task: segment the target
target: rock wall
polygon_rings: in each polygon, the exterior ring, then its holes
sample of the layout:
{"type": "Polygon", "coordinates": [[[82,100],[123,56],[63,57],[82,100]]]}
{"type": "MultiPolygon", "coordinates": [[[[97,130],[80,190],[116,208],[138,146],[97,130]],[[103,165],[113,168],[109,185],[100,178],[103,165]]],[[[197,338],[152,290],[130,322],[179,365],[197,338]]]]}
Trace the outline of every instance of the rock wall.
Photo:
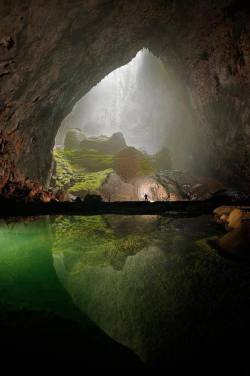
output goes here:
{"type": "Polygon", "coordinates": [[[1,182],[11,176],[23,175],[45,182],[51,165],[51,153],[56,133],[63,119],[71,110],[74,104],[108,73],[131,60],[140,49],[147,47],[172,71],[173,88],[180,97],[182,104],[193,117],[192,126],[179,125],[172,136],[172,144],[183,156],[181,160],[186,161],[184,167],[200,173],[220,178],[230,185],[240,184],[241,188],[248,189],[250,181],[249,165],[250,117],[250,84],[250,7],[242,1],[214,0],[153,0],[87,0],[80,2],[76,0],[12,0],[0,2],[0,131],[0,150],[1,182]]]}

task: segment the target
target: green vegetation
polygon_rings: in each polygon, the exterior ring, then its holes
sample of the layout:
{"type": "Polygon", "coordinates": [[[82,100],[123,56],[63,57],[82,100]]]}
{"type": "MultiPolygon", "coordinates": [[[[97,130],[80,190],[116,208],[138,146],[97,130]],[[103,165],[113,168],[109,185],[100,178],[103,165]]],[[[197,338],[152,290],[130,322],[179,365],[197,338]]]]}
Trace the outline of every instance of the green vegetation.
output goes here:
{"type": "Polygon", "coordinates": [[[113,167],[113,156],[108,154],[104,154],[98,151],[98,150],[82,148],[78,150],[66,149],[63,152],[64,156],[70,161],[74,168],[78,169],[84,167],[87,171],[92,172],[108,169],[113,167]]]}
{"type": "Polygon", "coordinates": [[[72,265],[73,273],[78,273],[83,267],[96,266],[100,267],[111,265],[116,269],[122,269],[128,255],[134,255],[145,247],[150,242],[150,235],[141,236],[140,234],[124,234],[118,237],[114,230],[108,226],[104,218],[100,216],[85,216],[83,217],[56,217],[52,226],[54,235],[53,254],[59,254],[63,253],[64,258],[72,265]]]}
{"type": "Polygon", "coordinates": [[[59,149],[55,149],[53,153],[54,158],[56,165],[56,172],[53,178],[54,178],[54,185],[59,188],[66,188],[66,189],[70,186],[71,182],[75,175],[75,171],[73,167],[68,158],[66,158],[63,150],[59,149]]]}
{"type": "Polygon", "coordinates": [[[53,177],[53,185],[59,188],[66,189],[71,193],[79,195],[88,191],[95,191],[99,189],[108,175],[112,172],[113,156],[109,155],[105,155],[95,150],[90,150],[84,149],[78,150],[68,149],[64,150],[60,149],[54,149],[54,156],[56,167],[55,175],[53,177]]]}
{"type": "Polygon", "coordinates": [[[77,180],[75,184],[71,187],[70,186],[69,192],[80,195],[84,191],[95,191],[99,189],[102,185],[107,177],[113,170],[111,169],[106,169],[106,170],[90,173],[82,173],[77,175],[77,180]]]}

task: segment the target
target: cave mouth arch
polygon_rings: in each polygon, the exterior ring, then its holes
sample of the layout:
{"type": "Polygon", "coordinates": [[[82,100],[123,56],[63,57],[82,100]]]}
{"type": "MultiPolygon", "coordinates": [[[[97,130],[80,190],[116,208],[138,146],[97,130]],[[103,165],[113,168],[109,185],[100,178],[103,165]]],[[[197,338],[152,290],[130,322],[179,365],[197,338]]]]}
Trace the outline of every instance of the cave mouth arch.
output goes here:
{"type": "Polygon", "coordinates": [[[168,87],[169,83],[169,79],[168,74],[160,58],[156,57],[152,52],[144,48],[138,52],[134,58],[127,64],[120,67],[111,72],[105,77],[76,103],[71,111],[62,122],[55,139],[55,146],[60,148],[64,143],[66,132],[73,128],[81,130],[88,137],[98,136],[102,135],[109,136],[116,132],[122,132],[128,144],[135,147],[144,149],[151,153],[155,152],[164,145],[168,136],[167,127],[169,130],[175,121],[177,107],[176,94],[168,87]]]}
{"type": "Polygon", "coordinates": [[[54,187],[69,191],[74,195],[84,198],[87,193],[97,194],[101,192],[102,198],[106,200],[128,201],[146,198],[150,201],[185,198],[173,184],[168,183],[169,191],[164,188],[164,179],[158,177],[159,170],[165,170],[188,169],[192,154],[190,144],[195,118],[187,98],[186,91],[175,78],[171,69],[167,69],[160,58],[155,56],[150,50],[142,48],[129,63],[114,70],[105,77],[76,103],[72,110],[62,122],[55,139],[54,156],[54,163],[51,182],[54,187]],[[142,158],[144,167],[138,165],[138,158],[142,158]],[[132,171],[136,164],[138,171],[132,171]]]}
{"type": "Polygon", "coordinates": [[[47,2],[42,7],[45,23],[41,21],[41,6],[29,0],[24,8],[22,1],[17,0],[13,6],[3,5],[0,10],[3,27],[1,31],[0,46],[3,62],[0,67],[1,89],[0,97],[1,159],[2,174],[0,180],[0,190],[9,178],[16,181],[28,177],[45,184],[50,170],[55,137],[62,121],[71,111],[76,102],[109,73],[130,61],[144,46],[161,58],[166,69],[171,72],[171,80],[181,89],[177,90],[180,101],[186,108],[186,119],[178,129],[180,141],[173,143],[177,162],[179,151],[186,157],[177,163],[182,168],[190,167],[191,171],[199,171],[206,175],[218,177],[232,187],[238,186],[249,193],[249,139],[249,64],[249,12],[243,3],[238,7],[222,2],[215,3],[201,0],[199,6],[194,8],[192,2],[186,3],[184,9],[182,2],[173,6],[172,2],[147,0],[130,2],[114,1],[109,8],[107,2],[47,2]],[[218,45],[218,39],[224,42],[218,45]]]}

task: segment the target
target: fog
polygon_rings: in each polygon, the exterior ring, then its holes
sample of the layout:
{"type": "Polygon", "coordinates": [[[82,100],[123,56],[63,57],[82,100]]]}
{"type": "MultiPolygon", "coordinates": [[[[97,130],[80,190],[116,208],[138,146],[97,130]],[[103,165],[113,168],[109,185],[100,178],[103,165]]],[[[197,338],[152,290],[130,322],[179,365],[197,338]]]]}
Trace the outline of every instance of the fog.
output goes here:
{"type": "Polygon", "coordinates": [[[104,135],[109,136],[115,132],[120,131],[124,134],[127,144],[142,149],[152,154],[166,144],[170,129],[174,122],[174,114],[173,110],[175,98],[171,93],[168,87],[168,75],[161,61],[146,49],[142,49],[130,63],[114,71],[107,76],[96,86],[89,91],[75,106],[72,111],[64,120],[58,134],[56,141],[57,144],[63,143],[63,138],[67,129],[72,128],[79,128],[88,136],[95,136],[104,135]]]}

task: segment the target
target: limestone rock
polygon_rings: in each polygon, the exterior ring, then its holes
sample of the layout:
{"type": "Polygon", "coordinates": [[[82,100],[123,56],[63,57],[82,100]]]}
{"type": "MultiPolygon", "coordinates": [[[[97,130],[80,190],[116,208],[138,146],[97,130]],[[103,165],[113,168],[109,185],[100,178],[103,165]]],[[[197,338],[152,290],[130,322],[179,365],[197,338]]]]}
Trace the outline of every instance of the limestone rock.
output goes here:
{"type": "Polygon", "coordinates": [[[217,221],[225,224],[228,233],[218,239],[217,243],[220,249],[227,254],[239,258],[246,258],[250,259],[250,208],[244,207],[231,207],[224,206],[217,208],[214,212],[217,221]]]}
{"type": "Polygon", "coordinates": [[[110,138],[104,137],[89,138],[84,140],[80,144],[82,148],[89,149],[94,149],[107,154],[115,154],[119,152],[127,146],[123,134],[120,132],[118,132],[113,134],[110,138]]]}
{"type": "Polygon", "coordinates": [[[100,192],[105,201],[133,201],[137,200],[137,198],[135,194],[134,187],[133,185],[123,181],[121,177],[115,173],[111,173],[102,186],[100,192]]]}
{"type": "Polygon", "coordinates": [[[132,179],[138,176],[146,176],[152,174],[153,170],[150,160],[147,156],[140,151],[133,147],[126,147],[117,154],[114,159],[114,169],[117,174],[124,180],[129,182],[132,179]]]}
{"type": "Polygon", "coordinates": [[[86,139],[86,137],[82,131],[78,129],[71,129],[67,131],[64,142],[64,148],[67,149],[78,149],[80,145],[81,142],[86,139]]]}

